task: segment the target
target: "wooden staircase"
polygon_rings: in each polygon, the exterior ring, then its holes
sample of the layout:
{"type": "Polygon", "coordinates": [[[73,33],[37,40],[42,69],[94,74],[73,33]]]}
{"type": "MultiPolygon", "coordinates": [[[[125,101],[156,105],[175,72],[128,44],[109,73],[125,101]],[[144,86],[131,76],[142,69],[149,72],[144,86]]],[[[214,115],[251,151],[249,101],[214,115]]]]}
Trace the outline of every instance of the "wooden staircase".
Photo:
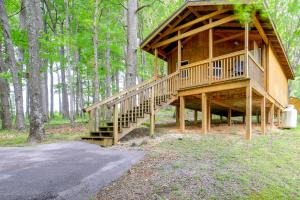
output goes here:
{"type": "Polygon", "coordinates": [[[157,112],[177,99],[178,84],[178,74],[177,72],[170,75],[154,80],[150,80],[120,93],[112,97],[96,103],[84,110],[89,113],[89,120],[90,136],[81,138],[84,140],[99,144],[102,146],[110,146],[117,143],[122,138],[150,118],[151,123],[153,127],[151,132],[153,135],[154,121],[154,116],[157,112]]]}

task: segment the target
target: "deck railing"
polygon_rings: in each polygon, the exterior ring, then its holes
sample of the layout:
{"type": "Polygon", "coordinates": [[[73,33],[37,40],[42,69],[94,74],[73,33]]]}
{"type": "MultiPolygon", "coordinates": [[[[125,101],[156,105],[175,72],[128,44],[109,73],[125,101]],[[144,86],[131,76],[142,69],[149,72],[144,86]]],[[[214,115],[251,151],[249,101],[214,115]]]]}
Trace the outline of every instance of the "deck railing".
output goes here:
{"type": "Polygon", "coordinates": [[[181,68],[179,74],[180,72],[180,88],[184,88],[202,85],[212,83],[240,78],[244,77],[246,76],[245,69],[245,50],[240,51],[206,60],[194,63],[181,68]]]}

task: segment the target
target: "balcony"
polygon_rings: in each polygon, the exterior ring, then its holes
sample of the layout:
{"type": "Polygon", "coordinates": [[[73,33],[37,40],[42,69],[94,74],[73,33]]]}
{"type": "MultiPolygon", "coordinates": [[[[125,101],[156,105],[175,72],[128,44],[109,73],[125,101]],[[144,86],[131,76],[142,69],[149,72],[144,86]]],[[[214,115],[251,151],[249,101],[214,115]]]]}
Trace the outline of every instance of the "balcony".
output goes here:
{"type": "Polygon", "coordinates": [[[233,80],[248,79],[254,80],[259,85],[264,88],[264,69],[254,57],[251,52],[247,52],[244,50],[228,54],[194,63],[188,65],[180,68],[179,73],[179,78],[180,84],[179,88],[182,89],[213,84],[217,83],[233,81],[233,80]],[[244,59],[248,57],[247,61],[244,59]],[[247,62],[249,64],[244,64],[247,62]]]}

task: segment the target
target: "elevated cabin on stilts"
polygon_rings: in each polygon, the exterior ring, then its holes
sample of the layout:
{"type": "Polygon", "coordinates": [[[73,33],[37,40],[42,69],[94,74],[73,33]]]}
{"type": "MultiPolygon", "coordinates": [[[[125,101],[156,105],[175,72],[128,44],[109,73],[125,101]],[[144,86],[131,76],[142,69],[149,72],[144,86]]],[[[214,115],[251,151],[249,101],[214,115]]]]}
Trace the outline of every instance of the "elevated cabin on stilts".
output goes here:
{"type": "Polygon", "coordinates": [[[193,1],[187,2],[162,24],[142,42],[141,48],[145,51],[154,55],[154,75],[152,79],[93,105],[85,110],[90,113],[90,121],[91,137],[84,138],[99,140],[104,145],[116,143],[123,137],[146,120],[150,119],[150,133],[154,134],[155,114],[166,105],[176,106],[177,120],[181,130],[185,130],[185,108],[195,110],[195,118],[199,110],[202,114],[201,133],[206,134],[210,131],[211,119],[212,114],[228,117],[228,124],[231,125],[231,116],[240,116],[244,118],[245,126],[245,137],[250,140],[252,136],[252,116],[257,115],[261,124],[261,134],[265,134],[267,124],[273,127],[275,114],[280,122],[281,112],[288,103],[288,79],[294,79],[294,73],[290,65],[282,43],[270,16],[261,17],[261,13],[267,8],[264,4],[261,9],[252,15],[250,22],[241,23],[238,16],[234,10],[235,5],[231,1],[222,0],[218,1],[193,1]],[[168,75],[161,77],[158,73],[158,59],[164,60],[167,64],[168,75]],[[109,121],[100,119],[108,108],[113,108],[113,117],[109,121]]]}

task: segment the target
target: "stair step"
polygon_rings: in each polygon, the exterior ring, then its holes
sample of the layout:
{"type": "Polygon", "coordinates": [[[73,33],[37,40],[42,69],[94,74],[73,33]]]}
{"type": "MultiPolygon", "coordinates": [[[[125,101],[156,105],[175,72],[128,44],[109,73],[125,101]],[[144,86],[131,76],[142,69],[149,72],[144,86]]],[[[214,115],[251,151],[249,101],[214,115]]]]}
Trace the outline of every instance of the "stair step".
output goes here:
{"type": "Polygon", "coordinates": [[[105,147],[112,146],[114,142],[114,138],[112,137],[106,137],[101,136],[97,137],[83,137],[80,139],[88,141],[95,144],[99,144],[101,146],[105,147]]]}

